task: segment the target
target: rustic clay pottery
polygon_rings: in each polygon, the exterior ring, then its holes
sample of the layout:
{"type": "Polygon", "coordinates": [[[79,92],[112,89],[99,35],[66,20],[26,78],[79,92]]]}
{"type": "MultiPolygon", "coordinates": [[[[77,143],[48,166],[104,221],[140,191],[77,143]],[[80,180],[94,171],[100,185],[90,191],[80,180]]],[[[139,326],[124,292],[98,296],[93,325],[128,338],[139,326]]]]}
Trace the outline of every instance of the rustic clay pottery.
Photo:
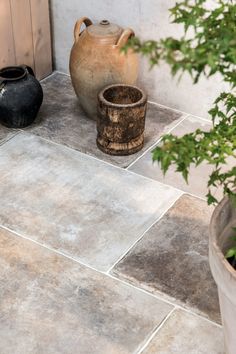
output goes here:
{"type": "Polygon", "coordinates": [[[143,146],[144,140],[145,118],[146,114],[147,98],[146,94],[141,89],[134,86],[122,84],[116,84],[105,87],[98,95],[98,105],[97,128],[98,133],[97,138],[97,146],[104,152],[111,155],[130,155],[140,150],[143,146]]]}
{"type": "Polygon", "coordinates": [[[97,96],[101,89],[110,84],[118,83],[135,84],[138,72],[138,57],[132,50],[128,50],[127,54],[122,53],[121,49],[127,42],[130,37],[134,35],[133,30],[128,28],[124,30],[116,24],[113,24],[106,20],[101,21],[98,25],[94,25],[90,19],[84,17],[77,21],[74,31],[75,41],[71,51],[70,62],[70,72],[73,86],[78,97],[81,105],[84,110],[91,118],[96,119],[97,107],[97,96]],[[81,27],[84,23],[86,27],[81,33],[81,27]]]}
{"type": "Polygon", "coordinates": [[[43,93],[41,85],[35,77],[33,71],[30,67],[21,65],[23,66],[7,67],[0,69],[0,122],[7,127],[16,128],[22,128],[28,126],[35,120],[43,99],[43,93]]]}
{"type": "Polygon", "coordinates": [[[220,204],[216,207],[211,220],[210,231],[209,254],[211,271],[216,282],[217,283],[220,303],[221,314],[224,334],[225,342],[225,349],[227,354],[236,354],[236,338],[235,334],[236,324],[236,270],[232,267],[224,256],[226,252],[232,244],[232,240],[231,236],[235,236],[235,232],[232,228],[236,226],[236,208],[232,204],[228,197],[225,197],[220,204]]]}

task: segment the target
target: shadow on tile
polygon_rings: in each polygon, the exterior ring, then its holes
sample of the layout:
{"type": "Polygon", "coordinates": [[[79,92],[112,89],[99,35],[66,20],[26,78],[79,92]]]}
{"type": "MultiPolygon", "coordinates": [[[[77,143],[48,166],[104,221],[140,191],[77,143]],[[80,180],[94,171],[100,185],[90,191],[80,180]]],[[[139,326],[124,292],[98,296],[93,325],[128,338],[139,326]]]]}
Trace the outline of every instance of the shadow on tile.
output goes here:
{"type": "Polygon", "coordinates": [[[114,274],[123,279],[127,279],[139,286],[154,292],[159,291],[165,293],[169,296],[178,300],[186,306],[195,308],[198,312],[202,313],[213,320],[220,322],[220,317],[217,290],[216,286],[211,274],[208,259],[208,227],[212,210],[205,202],[191,196],[183,195],[173,206],[144,236],[138,244],[118,263],[113,271],[114,274]]]}

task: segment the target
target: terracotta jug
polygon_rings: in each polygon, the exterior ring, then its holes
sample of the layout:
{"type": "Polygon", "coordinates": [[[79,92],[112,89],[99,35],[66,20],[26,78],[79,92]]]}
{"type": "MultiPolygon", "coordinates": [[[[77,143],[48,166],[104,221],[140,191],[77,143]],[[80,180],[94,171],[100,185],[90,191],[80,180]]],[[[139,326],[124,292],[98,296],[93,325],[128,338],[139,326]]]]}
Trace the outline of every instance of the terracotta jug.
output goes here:
{"type": "Polygon", "coordinates": [[[97,98],[98,94],[105,86],[116,83],[131,84],[135,84],[138,74],[138,58],[136,53],[129,49],[126,55],[120,49],[125,45],[130,37],[134,35],[133,29],[128,28],[124,30],[120,26],[113,24],[106,20],[101,21],[98,25],[94,25],[89,18],[84,17],[77,21],[74,30],[74,35],[75,41],[71,51],[70,62],[70,72],[73,86],[78,97],[80,104],[89,117],[96,119],[97,115],[97,98]],[[81,33],[81,27],[84,23],[86,27],[81,33]]]}

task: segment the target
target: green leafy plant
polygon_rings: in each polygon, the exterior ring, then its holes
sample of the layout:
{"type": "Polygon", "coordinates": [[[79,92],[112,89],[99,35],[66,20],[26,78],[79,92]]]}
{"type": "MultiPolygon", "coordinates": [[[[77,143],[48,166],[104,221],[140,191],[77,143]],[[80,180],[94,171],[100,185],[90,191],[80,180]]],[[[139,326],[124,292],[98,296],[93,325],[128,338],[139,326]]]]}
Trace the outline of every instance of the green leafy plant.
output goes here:
{"type": "MultiPolygon", "coordinates": [[[[193,132],[180,137],[170,134],[164,135],[161,145],[156,147],[153,151],[153,160],[159,163],[165,174],[171,165],[176,165],[176,171],[181,173],[187,182],[190,166],[197,166],[204,161],[213,167],[212,173],[209,175],[207,200],[210,205],[219,202],[214,196],[213,189],[223,187],[224,194],[230,195],[236,206],[236,166],[227,170],[227,159],[236,157],[236,96],[235,92],[236,82],[236,5],[235,0],[216,0],[209,6],[208,0],[182,0],[169,10],[174,23],[182,24],[184,28],[184,36],[179,39],[169,37],[158,41],[150,40],[142,42],[139,38],[133,37],[124,49],[131,47],[137,52],[149,58],[152,67],[163,61],[169,64],[173,75],[180,74],[180,78],[185,71],[190,74],[195,85],[202,75],[208,77],[218,74],[222,76],[224,81],[229,84],[230,92],[224,92],[215,100],[214,105],[209,112],[212,118],[212,129],[206,132],[199,129],[193,132]]],[[[229,250],[226,256],[236,258],[236,247],[229,250]]]]}

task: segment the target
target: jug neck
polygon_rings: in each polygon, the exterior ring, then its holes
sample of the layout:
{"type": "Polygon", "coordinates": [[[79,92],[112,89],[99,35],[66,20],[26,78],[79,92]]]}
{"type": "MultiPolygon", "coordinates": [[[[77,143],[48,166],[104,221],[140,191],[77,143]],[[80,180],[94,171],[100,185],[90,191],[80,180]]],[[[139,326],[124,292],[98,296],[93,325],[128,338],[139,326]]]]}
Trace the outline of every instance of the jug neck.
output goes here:
{"type": "Polygon", "coordinates": [[[27,68],[23,66],[12,66],[10,67],[6,67],[1,69],[0,72],[0,83],[4,82],[17,81],[23,79],[27,74],[27,68]]]}
{"type": "Polygon", "coordinates": [[[89,39],[99,44],[115,45],[119,39],[123,31],[123,28],[115,24],[111,23],[107,20],[102,20],[101,22],[95,25],[88,26],[85,32],[85,36],[88,36],[89,39]]]}

